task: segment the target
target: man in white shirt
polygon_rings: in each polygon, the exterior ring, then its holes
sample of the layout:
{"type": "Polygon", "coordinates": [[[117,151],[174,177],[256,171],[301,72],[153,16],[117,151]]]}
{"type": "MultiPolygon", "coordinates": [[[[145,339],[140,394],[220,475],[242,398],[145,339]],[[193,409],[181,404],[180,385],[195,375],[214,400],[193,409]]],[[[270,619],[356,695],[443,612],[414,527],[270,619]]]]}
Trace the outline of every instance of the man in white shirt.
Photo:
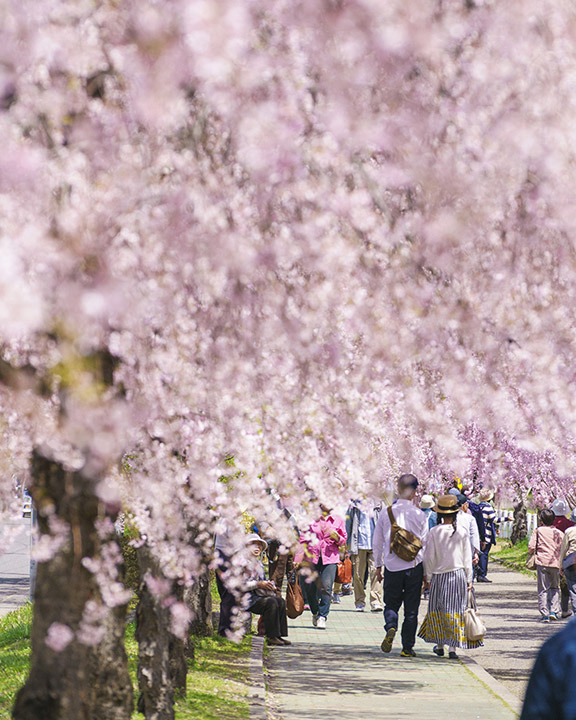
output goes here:
{"type": "Polygon", "coordinates": [[[423,576],[423,552],[428,530],[428,519],[425,513],[414,505],[413,501],[418,483],[417,477],[406,473],[397,480],[397,500],[391,505],[395,522],[401,527],[413,533],[422,543],[422,548],[412,561],[406,561],[397,556],[390,548],[391,532],[391,522],[387,510],[383,509],[380,514],[374,531],[373,544],[374,561],[379,579],[382,579],[382,567],[383,571],[384,616],[386,635],[381,646],[382,652],[390,652],[398,626],[398,614],[400,607],[404,604],[404,619],[402,627],[402,657],[414,657],[416,654],[413,648],[415,641],[423,576]]]}

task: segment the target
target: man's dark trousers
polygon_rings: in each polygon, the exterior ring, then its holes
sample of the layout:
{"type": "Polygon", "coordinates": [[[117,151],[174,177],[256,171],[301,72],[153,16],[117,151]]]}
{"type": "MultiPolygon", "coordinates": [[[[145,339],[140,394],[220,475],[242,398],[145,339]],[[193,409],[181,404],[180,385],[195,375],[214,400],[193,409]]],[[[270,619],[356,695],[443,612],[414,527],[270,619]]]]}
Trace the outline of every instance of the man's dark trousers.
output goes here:
{"type": "Polygon", "coordinates": [[[421,595],[423,576],[423,564],[420,563],[414,568],[392,572],[385,568],[383,590],[385,607],[384,612],[385,630],[398,627],[398,613],[402,603],[404,606],[404,618],[401,635],[403,649],[410,649],[414,647],[418,622],[418,613],[421,595]]]}

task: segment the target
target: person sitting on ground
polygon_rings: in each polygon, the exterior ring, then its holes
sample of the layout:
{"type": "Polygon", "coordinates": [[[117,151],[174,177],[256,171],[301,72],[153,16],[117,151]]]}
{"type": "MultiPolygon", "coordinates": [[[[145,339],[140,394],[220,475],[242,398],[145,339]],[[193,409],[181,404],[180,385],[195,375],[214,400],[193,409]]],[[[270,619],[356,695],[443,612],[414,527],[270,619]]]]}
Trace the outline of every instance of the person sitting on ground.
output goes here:
{"type": "Polygon", "coordinates": [[[380,649],[386,653],[390,652],[398,626],[398,614],[401,606],[404,605],[404,618],[402,626],[402,657],[416,657],[414,649],[422,587],[423,573],[422,557],[428,531],[428,518],[413,502],[418,484],[417,478],[411,474],[403,474],[397,481],[397,500],[385,510],[381,511],[375,528],[373,542],[374,561],[378,572],[378,579],[381,580],[383,567],[384,624],[386,634],[380,649]],[[422,547],[411,560],[402,559],[392,548],[391,533],[393,520],[401,528],[406,530],[420,542],[422,547]]]}
{"type": "Polygon", "coordinates": [[[463,516],[459,511],[458,499],[453,495],[445,495],[438,498],[436,510],[439,522],[429,533],[424,554],[424,564],[425,586],[431,587],[427,613],[418,633],[419,637],[430,643],[434,643],[433,652],[438,656],[444,656],[444,646],[448,645],[449,659],[458,659],[456,648],[471,649],[481,646],[483,641],[469,641],[466,636],[464,621],[465,613],[468,603],[468,592],[472,590],[473,571],[469,529],[459,524],[463,516]]]}
{"type": "Polygon", "coordinates": [[[252,563],[247,569],[248,580],[245,585],[248,597],[246,608],[249,612],[263,616],[264,630],[268,645],[279,646],[291,645],[290,641],[286,639],[288,632],[285,600],[276,594],[276,586],[273,581],[265,579],[264,567],[260,559],[261,555],[267,547],[267,542],[254,532],[247,537],[247,543],[252,555],[252,563]]]}
{"type": "Polygon", "coordinates": [[[542,525],[533,532],[528,545],[529,554],[534,554],[537,571],[538,599],[538,606],[541,616],[541,622],[547,623],[551,620],[558,620],[560,613],[560,596],[559,587],[560,555],[563,538],[563,533],[553,525],[555,515],[551,509],[545,509],[540,512],[540,520],[542,525]]]}

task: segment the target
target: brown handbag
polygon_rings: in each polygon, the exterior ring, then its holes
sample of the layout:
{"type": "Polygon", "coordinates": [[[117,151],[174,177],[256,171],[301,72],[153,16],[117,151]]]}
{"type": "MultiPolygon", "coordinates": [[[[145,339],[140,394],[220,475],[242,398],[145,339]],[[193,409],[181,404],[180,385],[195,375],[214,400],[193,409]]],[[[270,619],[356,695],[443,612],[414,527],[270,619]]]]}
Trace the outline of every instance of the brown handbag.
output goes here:
{"type": "Polygon", "coordinates": [[[300,616],[304,610],[304,600],[297,573],[298,572],[294,571],[287,576],[286,603],[286,614],[290,619],[294,619],[300,616]]]}

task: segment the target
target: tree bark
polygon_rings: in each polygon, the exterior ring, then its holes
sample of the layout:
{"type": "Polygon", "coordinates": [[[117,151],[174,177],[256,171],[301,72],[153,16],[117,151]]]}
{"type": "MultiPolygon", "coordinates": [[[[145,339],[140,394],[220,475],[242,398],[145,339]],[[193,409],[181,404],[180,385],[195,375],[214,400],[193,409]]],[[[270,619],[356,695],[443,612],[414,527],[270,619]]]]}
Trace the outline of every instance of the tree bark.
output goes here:
{"type": "Polygon", "coordinates": [[[86,602],[90,600],[100,601],[100,594],[93,575],[82,565],[83,558],[97,558],[101,546],[94,524],[102,511],[93,491],[94,481],[78,472],[68,472],[58,463],[35,452],[32,461],[33,484],[31,491],[37,510],[41,538],[51,535],[49,519],[54,516],[68,524],[63,543],[49,561],[38,563],[35,589],[31,644],[31,665],[28,678],[16,697],[13,713],[14,720],[93,720],[98,719],[129,720],[132,708],[132,691],[125,654],[119,649],[123,644],[123,613],[119,610],[110,616],[104,640],[97,649],[80,643],[76,635],[81,625],[86,602]],[[47,632],[55,623],[66,628],[71,641],[59,652],[46,645],[47,632]]]}
{"type": "Polygon", "coordinates": [[[174,702],[176,694],[181,696],[186,694],[186,660],[184,654],[184,643],[176,638],[170,631],[170,610],[163,602],[165,595],[156,595],[150,591],[146,581],[148,576],[158,579],[162,578],[159,568],[147,548],[144,546],[138,551],[141,576],[139,599],[136,615],[136,637],[139,647],[138,683],[140,692],[136,709],[145,716],[146,720],[174,720],[174,702]]]}
{"type": "Polygon", "coordinates": [[[516,544],[527,537],[527,511],[522,498],[514,507],[513,515],[514,519],[510,539],[512,545],[516,544]]]}
{"type": "Polygon", "coordinates": [[[190,628],[190,634],[198,636],[208,636],[213,633],[212,613],[211,581],[209,569],[205,569],[205,571],[199,576],[194,584],[186,593],[186,601],[193,613],[193,617],[190,628]]]}

